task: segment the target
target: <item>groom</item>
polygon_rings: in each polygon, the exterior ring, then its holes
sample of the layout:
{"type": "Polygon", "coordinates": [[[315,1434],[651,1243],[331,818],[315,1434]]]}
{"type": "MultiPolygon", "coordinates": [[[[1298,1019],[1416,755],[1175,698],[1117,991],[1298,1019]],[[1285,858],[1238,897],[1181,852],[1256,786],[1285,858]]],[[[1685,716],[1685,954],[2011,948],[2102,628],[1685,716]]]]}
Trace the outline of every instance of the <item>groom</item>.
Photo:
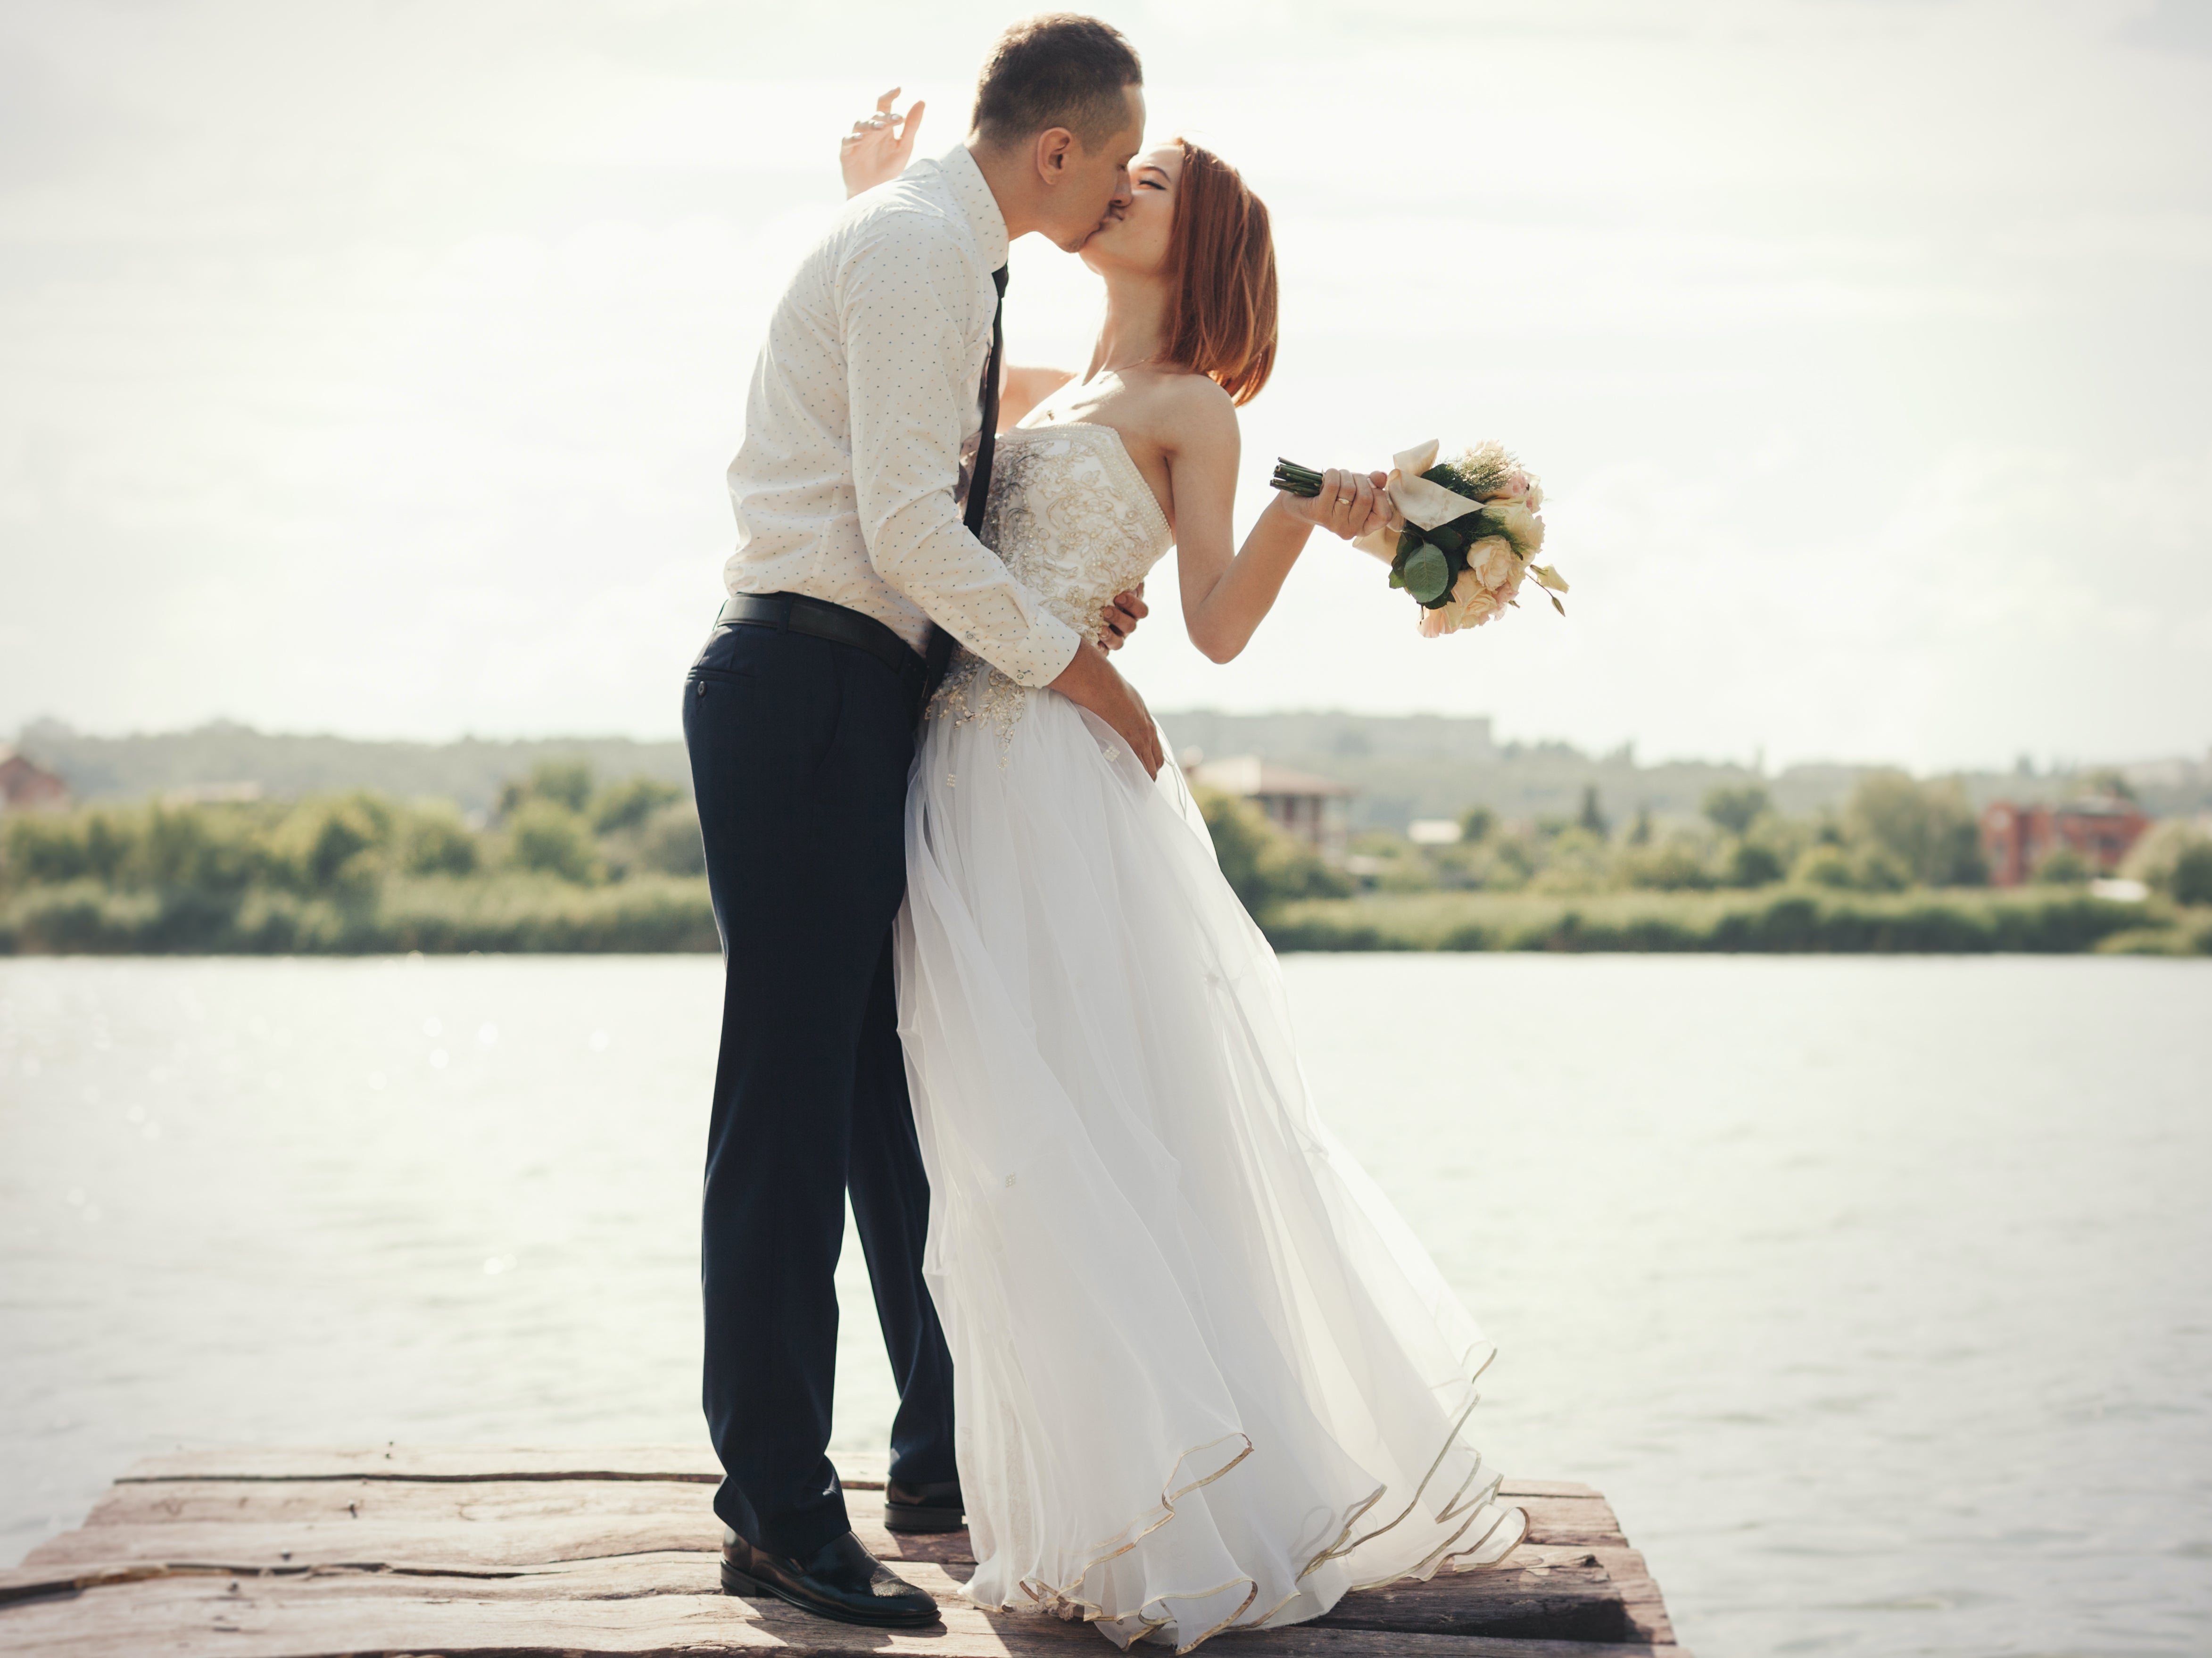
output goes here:
{"type": "Polygon", "coordinates": [[[831,1619],[890,1626],[934,1622],[933,1598],[875,1561],[849,1529],[842,1491],[828,1456],[838,1313],[833,1280],[848,1190],[899,1394],[884,1518],[894,1529],[948,1529],[962,1523],[952,1436],[951,1363],[921,1272],[929,1206],[896,1024],[890,932],[904,886],[903,805],[920,712],[956,641],[1025,686],[1049,686],[1107,721],[1154,772],[1164,758],[1151,717],[1103,652],[1056,617],[976,538],[993,461],[1006,254],[1011,239],[1036,230],[1072,252],[1127,193],[1145,115],[1139,58],[1117,31],[1090,17],[1052,14],[1010,27],[983,67],[969,139],[858,199],[803,259],[777,307],[750,388],[743,444],[728,472],[740,537],[725,573],[731,596],[685,684],[684,726],[726,966],[726,994],[703,1193],[704,1408],[725,1475],[714,1506],[726,1526],[722,1583],[732,1594],[772,1594],[831,1619]],[[972,479],[961,500],[963,447],[973,442],[972,479]]]}

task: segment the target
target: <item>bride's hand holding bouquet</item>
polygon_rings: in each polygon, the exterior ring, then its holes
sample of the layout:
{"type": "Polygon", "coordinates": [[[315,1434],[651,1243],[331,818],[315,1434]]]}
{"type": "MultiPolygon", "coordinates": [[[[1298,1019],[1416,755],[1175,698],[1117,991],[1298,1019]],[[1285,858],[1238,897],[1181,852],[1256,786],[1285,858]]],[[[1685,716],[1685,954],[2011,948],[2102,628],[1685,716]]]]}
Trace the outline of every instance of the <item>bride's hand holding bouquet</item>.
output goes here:
{"type": "Polygon", "coordinates": [[[1331,469],[1310,476],[1313,481],[1311,491],[1279,490],[1273,507],[1295,520],[1352,541],[1382,534],[1403,523],[1387,491],[1388,474],[1331,469]]]}

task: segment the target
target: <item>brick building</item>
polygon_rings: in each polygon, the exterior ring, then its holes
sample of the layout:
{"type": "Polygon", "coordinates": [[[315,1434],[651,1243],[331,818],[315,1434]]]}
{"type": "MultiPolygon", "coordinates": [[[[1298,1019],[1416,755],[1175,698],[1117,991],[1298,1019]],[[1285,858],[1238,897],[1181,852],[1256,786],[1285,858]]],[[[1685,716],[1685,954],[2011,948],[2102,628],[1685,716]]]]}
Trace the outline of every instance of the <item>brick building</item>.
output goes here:
{"type": "Polygon", "coordinates": [[[69,804],[70,792],[64,780],[56,774],[36,763],[11,747],[0,746],[0,813],[58,809],[69,804]]]}
{"type": "Polygon", "coordinates": [[[2016,805],[2009,802],[1993,802],[1981,814],[1981,841],[1993,885],[2016,886],[2029,879],[2045,858],[2063,846],[2075,851],[2100,876],[2111,874],[2148,826],[2148,820],[2134,802],[2113,796],[2091,796],[2057,805],[2016,805]]]}

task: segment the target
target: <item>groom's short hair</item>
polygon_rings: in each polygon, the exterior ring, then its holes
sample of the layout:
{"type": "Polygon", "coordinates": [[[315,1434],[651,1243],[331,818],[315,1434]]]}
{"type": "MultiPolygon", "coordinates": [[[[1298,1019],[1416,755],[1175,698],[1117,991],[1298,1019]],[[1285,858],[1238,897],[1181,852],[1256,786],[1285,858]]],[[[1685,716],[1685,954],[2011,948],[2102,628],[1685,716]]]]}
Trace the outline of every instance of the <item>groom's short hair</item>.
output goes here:
{"type": "Polygon", "coordinates": [[[1070,13],[1047,13],[1014,23],[997,39],[980,73],[971,130],[993,146],[1020,143],[1052,126],[1066,127],[1089,151],[1122,129],[1128,117],[1124,88],[1143,82],[1139,55],[1118,30],[1097,18],[1070,13]]]}

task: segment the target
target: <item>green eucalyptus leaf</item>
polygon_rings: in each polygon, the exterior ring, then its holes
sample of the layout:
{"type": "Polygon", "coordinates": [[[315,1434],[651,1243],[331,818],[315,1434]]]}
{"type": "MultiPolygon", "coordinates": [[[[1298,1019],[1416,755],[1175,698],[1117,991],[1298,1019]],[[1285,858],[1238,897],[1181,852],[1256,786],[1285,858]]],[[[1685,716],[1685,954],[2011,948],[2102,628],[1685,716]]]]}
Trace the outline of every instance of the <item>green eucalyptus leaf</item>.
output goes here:
{"type": "Polygon", "coordinates": [[[1440,598],[1449,586],[1452,579],[1449,559],[1443,550],[1426,542],[1407,560],[1405,568],[1405,588],[1425,605],[1440,598]]]}
{"type": "Polygon", "coordinates": [[[1406,583],[1402,571],[1394,565],[1390,571],[1389,586],[1394,589],[1404,589],[1406,583]]]}

